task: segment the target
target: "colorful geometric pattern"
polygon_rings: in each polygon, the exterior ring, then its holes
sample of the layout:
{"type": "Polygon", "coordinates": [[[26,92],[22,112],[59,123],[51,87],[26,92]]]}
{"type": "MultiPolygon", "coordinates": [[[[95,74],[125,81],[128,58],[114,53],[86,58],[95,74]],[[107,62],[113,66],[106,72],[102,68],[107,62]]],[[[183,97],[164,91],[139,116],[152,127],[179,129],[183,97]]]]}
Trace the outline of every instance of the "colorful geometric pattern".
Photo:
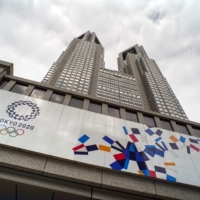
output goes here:
{"type": "Polygon", "coordinates": [[[116,152],[113,156],[115,161],[110,164],[110,167],[114,170],[128,170],[130,162],[135,162],[138,167],[138,174],[143,176],[147,176],[153,178],[157,178],[157,174],[163,174],[166,180],[176,182],[177,178],[172,175],[167,173],[167,167],[171,167],[176,166],[175,162],[169,160],[162,163],[161,162],[161,166],[155,165],[153,169],[148,167],[148,163],[152,162],[149,158],[154,159],[156,156],[165,159],[165,152],[169,152],[175,158],[180,157],[174,152],[184,148],[185,148],[185,152],[189,154],[193,151],[200,152],[199,146],[200,142],[200,139],[187,138],[181,135],[178,137],[174,135],[169,136],[169,140],[170,142],[166,144],[163,139],[163,131],[154,127],[152,128],[147,126],[147,129],[145,129],[146,134],[148,134],[153,140],[153,144],[143,144],[143,150],[139,150],[137,146],[138,143],[142,142],[141,140],[142,136],[138,128],[131,128],[130,134],[125,126],[122,127],[124,134],[130,139],[124,147],[118,140],[114,140],[106,135],[101,139],[107,143],[107,145],[98,144],[100,145],[93,144],[86,147],[84,143],[91,139],[85,134],[78,139],[81,144],[73,148],[74,154],[84,155],[88,155],[89,152],[98,150],[110,153],[113,151],[116,152]],[[83,148],[85,148],[85,151],[79,151],[83,148]]]}
{"type": "Polygon", "coordinates": [[[85,146],[84,143],[85,143],[89,140],[89,136],[88,136],[85,134],[78,139],[81,143],[81,145],[79,145],[73,148],[74,154],[79,155],[89,155],[87,154],[91,151],[95,151],[99,149],[98,148],[97,145],[89,145],[85,146]],[[83,151],[84,150],[80,151],[82,149],[84,148],[86,149],[83,151]]]}

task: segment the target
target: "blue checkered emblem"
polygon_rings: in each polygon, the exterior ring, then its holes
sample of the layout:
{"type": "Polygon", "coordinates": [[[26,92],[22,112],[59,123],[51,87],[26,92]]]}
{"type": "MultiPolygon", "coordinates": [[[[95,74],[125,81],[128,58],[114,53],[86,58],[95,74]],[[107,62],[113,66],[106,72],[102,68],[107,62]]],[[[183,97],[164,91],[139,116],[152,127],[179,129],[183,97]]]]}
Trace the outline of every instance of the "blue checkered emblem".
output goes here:
{"type": "Polygon", "coordinates": [[[36,104],[29,101],[25,101],[22,100],[14,102],[12,104],[8,106],[6,112],[8,113],[9,117],[14,118],[16,120],[20,120],[27,121],[33,119],[35,119],[40,113],[39,107],[36,104]],[[20,106],[25,106],[23,105],[29,106],[31,109],[31,113],[28,115],[21,115],[17,113],[16,113],[15,109],[20,106]]]}

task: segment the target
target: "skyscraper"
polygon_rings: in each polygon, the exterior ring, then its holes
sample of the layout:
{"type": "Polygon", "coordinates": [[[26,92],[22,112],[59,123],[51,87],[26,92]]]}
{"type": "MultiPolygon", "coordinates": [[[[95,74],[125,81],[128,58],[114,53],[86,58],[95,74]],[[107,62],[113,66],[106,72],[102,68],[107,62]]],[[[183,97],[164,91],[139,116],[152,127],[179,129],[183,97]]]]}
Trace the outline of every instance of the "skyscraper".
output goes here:
{"type": "Polygon", "coordinates": [[[56,62],[52,66],[42,82],[53,85],[60,88],[65,89],[84,94],[89,94],[94,96],[96,95],[98,74],[100,68],[104,67],[104,63],[103,59],[104,55],[104,50],[97,37],[94,33],[86,32],[86,33],[75,39],[69,44],[68,48],[64,51],[56,62]]]}
{"type": "Polygon", "coordinates": [[[174,94],[166,79],[162,74],[154,60],[150,59],[142,46],[135,45],[120,53],[118,59],[118,71],[107,69],[105,68],[104,57],[104,49],[95,33],[91,33],[88,31],[71,42],[66,50],[61,55],[57,61],[52,66],[44,78],[42,82],[64,89],[110,100],[124,104],[157,112],[182,119],[188,119],[178,100],[174,94]]]}

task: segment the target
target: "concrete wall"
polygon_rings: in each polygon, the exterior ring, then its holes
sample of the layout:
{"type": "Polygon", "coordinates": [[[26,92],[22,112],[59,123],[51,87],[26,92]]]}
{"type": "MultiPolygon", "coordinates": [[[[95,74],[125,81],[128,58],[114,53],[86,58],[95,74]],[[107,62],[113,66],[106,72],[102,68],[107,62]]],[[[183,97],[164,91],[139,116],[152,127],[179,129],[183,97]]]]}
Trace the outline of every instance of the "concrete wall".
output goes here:
{"type": "Polygon", "coordinates": [[[164,181],[159,181],[155,179],[144,178],[140,176],[134,176],[126,173],[111,171],[84,165],[78,163],[61,160],[44,156],[21,151],[19,150],[0,147],[0,181],[8,181],[19,184],[20,183],[28,184],[30,186],[36,186],[42,189],[51,189],[55,191],[61,191],[65,193],[75,194],[91,197],[94,199],[112,200],[117,199],[121,200],[138,198],[138,196],[146,196],[154,198],[163,199],[199,200],[200,192],[199,188],[194,188],[179,184],[174,184],[164,181]],[[72,186],[74,182],[76,191],[72,186]],[[71,189],[69,189],[69,184],[71,184],[71,189]],[[61,186],[65,184],[65,188],[61,186]]]}

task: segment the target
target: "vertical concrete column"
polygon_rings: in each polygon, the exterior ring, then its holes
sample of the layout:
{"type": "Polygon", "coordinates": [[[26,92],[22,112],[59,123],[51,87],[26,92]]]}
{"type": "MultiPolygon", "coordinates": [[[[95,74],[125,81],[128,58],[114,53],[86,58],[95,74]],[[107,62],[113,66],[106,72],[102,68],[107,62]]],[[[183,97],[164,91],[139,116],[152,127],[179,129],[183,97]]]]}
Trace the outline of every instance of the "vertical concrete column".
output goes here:
{"type": "Polygon", "coordinates": [[[104,103],[102,103],[102,114],[107,115],[108,111],[108,105],[104,103]]]}
{"type": "Polygon", "coordinates": [[[143,114],[141,112],[137,112],[138,122],[144,124],[145,124],[143,114]]]}
{"type": "Polygon", "coordinates": [[[187,124],[186,125],[186,126],[188,130],[190,135],[197,137],[191,125],[187,124]]]}
{"type": "Polygon", "coordinates": [[[66,93],[63,103],[65,105],[69,105],[71,99],[71,95],[67,94],[66,93]]]}
{"type": "Polygon", "coordinates": [[[3,78],[6,73],[6,71],[4,70],[5,69],[0,67],[0,82],[1,82],[3,78]]]}
{"type": "Polygon", "coordinates": [[[49,90],[49,88],[46,92],[44,97],[43,100],[47,100],[47,102],[50,98],[53,92],[53,90],[49,90]]]}
{"type": "Polygon", "coordinates": [[[94,62],[92,72],[91,78],[90,81],[89,91],[88,94],[95,97],[97,93],[98,87],[99,72],[100,68],[99,69],[100,63],[100,61],[101,55],[103,51],[103,49],[101,45],[97,44],[96,45],[95,55],[94,62]]]}
{"type": "Polygon", "coordinates": [[[90,42],[94,42],[95,41],[95,37],[96,37],[94,33],[95,32],[91,33],[92,37],[90,42]]]}
{"type": "Polygon", "coordinates": [[[16,81],[10,80],[5,86],[3,89],[3,90],[7,90],[8,91],[15,85],[16,81]]]}
{"type": "Polygon", "coordinates": [[[34,85],[29,85],[25,91],[24,91],[23,95],[30,96],[30,95],[35,87],[34,85]]]}
{"type": "Polygon", "coordinates": [[[1,75],[4,71],[4,69],[2,68],[0,68],[0,73],[1,75]]]}
{"type": "Polygon", "coordinates": [[[127,62],[127,64],[128,74],[133,75],[135,76],[138,87],[138,91],[141,97],[142,101],[142,102],[144,109],[151,110],[152,110],[151,107],[149,100],[148,94],[147,93],[145,84],[144,77],[142,74],[142,70],[140,70],[141,66],[140,67],[140,62],[136,58],[134,54],[130,53],[128,53],[126,58],[127,62]]]}
{"type": "Polygon", "coordinates": [[[179,132],[178,128],[175,121],[171,120],[170,121],[171,125],[173,129],[175,132],[179,132]]]}
{"type": "Polygon", "coordinates": [[[90,109],[89,108],[89,104],[90,100],[88,99],[84,99],[83,105],[83,109],[86,110],[90,109]]]}
{"type": "Polygon", "coordinates": [[[162,125],[159,117],[155,116],[154,115],[154,119],[156,126],[156,127],[161,128],[162,128],[162,125]]]}
{"type": "Polygon", "coordinates": [[[125,109],[120,107],[120,115],[121,119],[125,119],[126,121],[126,110],[125,109]]]}
{"type": "Polygon", "coordinates": [[[82,40],[86,40],[88,36],[90,33],[88,30],[84,35],[84,38],[83,36],[82,40]]]}
{"type": "Polygon", "coordinates": [[[0,82],[1,82],[4,76],[5,74],[6,76],[6,72],[4,71],[1,72],[1,67],[0,69],[0,82]]]}

